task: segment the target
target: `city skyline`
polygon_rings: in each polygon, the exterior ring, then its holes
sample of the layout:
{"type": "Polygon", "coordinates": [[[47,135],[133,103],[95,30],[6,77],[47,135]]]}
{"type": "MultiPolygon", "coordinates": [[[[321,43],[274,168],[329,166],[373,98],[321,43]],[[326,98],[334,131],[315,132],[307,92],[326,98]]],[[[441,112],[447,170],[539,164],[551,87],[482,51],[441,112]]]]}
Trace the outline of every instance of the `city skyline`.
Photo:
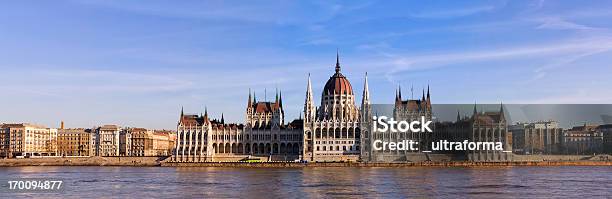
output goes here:
{"type": "Polygon", "coordinates": [[[392,103],[396,87],[401,84],[406,94],[413,85],[416,94],[430,85],[434,103],[582,103],[609,103],[612,99],[611,80],[606,75],[612,71],[608,65],[612,39],[611,24],[605,18],[612,15],[610,2],[598,4],[539,1],[527,2],[493,1],[481,3],[445,2],[423,6],[400,2],[359,1],[351,4],[323,1],[304,3],[291,2],[231,5],[224,2],[194,2],[180,5],[158,2],[143,4],[115,1],[68,1],[64,2],[9,2],[0,9],[0,43],[4,48],[0,50],[0,67],[3,71],[2,89],[13,97],[0,99],[2,113],[0,123],[31,122],[56,128],[63,119],[68,127],[91,127],[95,125],[112,124],[161,129],[175,129],[181,106],[188,113],[201,113],[206,106],[211,117],[220,118],[223,112],[226,121],[243,123],[249,89],[255,91],[259,100],[263,100],[265,88],[268,101],[273,101],[275,89],[282,91],[287,121],[297,118],[303,109],[307,77],[310,72],[315,101],[320,101],[323,85],[332,73],[338,48],[343,72],[352,83],[354,92],[361,93],[364,75],[367,71],[372,103],[392,103]]]}

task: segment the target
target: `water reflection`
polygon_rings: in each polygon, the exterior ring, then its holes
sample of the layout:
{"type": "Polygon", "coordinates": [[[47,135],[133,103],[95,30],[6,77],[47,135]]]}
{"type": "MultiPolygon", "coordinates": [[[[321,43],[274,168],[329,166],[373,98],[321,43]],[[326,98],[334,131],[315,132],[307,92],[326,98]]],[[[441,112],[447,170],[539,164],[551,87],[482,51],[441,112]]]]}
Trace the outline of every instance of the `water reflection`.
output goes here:
{"type": "Polygon", "coordinates": [[[294,169],[262,168],[207,168],[125,167],[0,167],[0,180],[19,178],[57,178],[65,180],[66,190],[62,193],[24,193],[16,194],[0,193],[12,198],[37,196],[51,198],[213,198],[342,198],[381,197],[402,198],[406,197],[481,198],[499,197],[501,193],[505,198],[562,197],[606,197],[611,194],[612,167],[497,167],[475,168],[307,168],[294,169]]]}

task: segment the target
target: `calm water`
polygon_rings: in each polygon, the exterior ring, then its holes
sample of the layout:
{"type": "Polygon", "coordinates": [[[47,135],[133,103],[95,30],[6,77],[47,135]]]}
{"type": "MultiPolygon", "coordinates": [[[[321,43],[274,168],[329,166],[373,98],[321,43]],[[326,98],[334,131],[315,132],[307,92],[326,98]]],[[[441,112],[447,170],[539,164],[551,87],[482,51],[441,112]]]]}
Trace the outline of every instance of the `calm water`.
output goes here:
{"type": "Polygon", "coordinates": [[[283,169],[253,168],[177,168],[155,167],[7,167],[0,169],[0,179],[13,178],[48,178],[63,179],[66,189],[61,193],[0,193],[1,198],[29,197],[34,196],[49,198],[203,198],[332,198],[386,197],[395,198],[407,197],[470,198],[521,198],[556,197],[573,198],[579,196],[589,198],[603,198],[612,196],[612,167],[542,167],[474,168],[317,168],[283,169]]]}

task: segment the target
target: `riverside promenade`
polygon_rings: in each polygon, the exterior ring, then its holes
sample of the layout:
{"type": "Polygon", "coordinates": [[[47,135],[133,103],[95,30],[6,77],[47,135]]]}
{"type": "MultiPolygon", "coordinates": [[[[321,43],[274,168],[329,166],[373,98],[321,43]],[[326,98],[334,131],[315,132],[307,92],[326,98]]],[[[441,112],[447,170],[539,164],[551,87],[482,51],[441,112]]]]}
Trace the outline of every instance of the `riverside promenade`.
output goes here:
{"type": "Polygon", "coordinates": [[[166,157],[55,157],[35,158],[13,159],[0,159],[0,167],[37,166],[125,166],[148,167],[156,166],[171,167],[233,167],[256,168],[290,168],[313,167],[484,167],[507,166],[612,166],[612,159],[604,159],[598,156],[587,158],[584,156],[574,156],[577,158],[567,158],[571,156],[562,156],[562,158],[552,158],[548,155],[548,160],[544,159],[531,157],[513,161],[505,162],[481,162],[459,161],[449,161],[437,162],[433,161],[417,162],[404,162],[392,163],[372,162],[368,163],[362,162],[287,162],[280,161],[262,162],[172,162],[166,157]]]}
{"type": "Polygon", "coordinates": [[[172,167],[233,167],[256,168],[290,168],[313,167],[485,167],[508,166],[612,166],[612,161],[561,161],[555,162],[551,161],[533,162],[466,162],[422,162],[416,163],[412,162],[400,163],[373,163],[351,162],[313,162],[309,163],[291,162],[260,162],[256,163],[238,162],[216,162],[188,163],[162,162],[161,166],[172,167]]]}
{"type": "Polygon", "coordinates": [[[11,159],[0,159],[0,167],[15,166],[160,166],[162,160],[166,159],[166,157],[45,157],[41,158],[33,158],[11,159]]]}

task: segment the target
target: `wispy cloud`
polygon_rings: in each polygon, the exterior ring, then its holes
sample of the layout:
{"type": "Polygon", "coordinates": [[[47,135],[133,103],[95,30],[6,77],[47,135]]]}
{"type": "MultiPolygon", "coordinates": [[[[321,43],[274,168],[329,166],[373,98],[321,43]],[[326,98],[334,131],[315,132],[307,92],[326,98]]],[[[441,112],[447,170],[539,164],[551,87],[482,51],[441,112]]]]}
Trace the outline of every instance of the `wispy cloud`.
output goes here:
{"type": "Polygon", "coordinates": [[[463,17],[472,15],[476,14],[489,12],[494,10],[497,8],[494,6],[479,6],[475,7],[471,7],[455,9],[451,9],[435,11],[429,11],[412,14],[411,15],[412,17],[423,18],[430,18],[435,19],[448,18],[463,17]]]}
{"type": "Polygon", "coordinates": [[[540,29],[559,29],[563,30],[564,29],[585,30],[594,30],[597,28],[587,26],[585,25],[579,24],[565,20],[559,17],[548,17],[535,20],[541,23],[537,28],[540,29]]]}
{"type": "Polygon", "coordinates": [[[534,71],[535,74],[531,81],[536,81],[541,79],[545,77],[548,73],[550,71],[557,68],[561,67],[566,66],[577,61],[586,57],[611,50],[610,48],[604,48],[602,49],[596,49],[588,51],[572,54],[568,54],[564,56],[559,57],[557,60],[552,61],[549,63],[540,67],[536,68],[534,71]]]}
{"type": "MultiPolygon", "coordinates": [[[[590,38],[571,41],[561,43],[533,45],[514,47],[505,47],[480,51],[464,52],[456,52],[413,56],[397,54],[387,61],[388,66],[389,65],[394,67],[385,74],[389,81],[393,81],[393,76],[398,73],[407,71],[420,70],[442,67],[446,66],[451,63],[478,62],[493,60],[514,59],[528,56],[531,57],[538,57],[565,54],[573,54],[578,53],[582,55],[578,57],[564,61],[565,64],[581,57],[608,50],[612,50],[612,38],[590,38]]],[[[544,71],[547,67],[541,67],[539,71],[544,71]]]]}
{"type": "Polygon", "coordinates": [[[44,95],[61,96],[68,96],[74,93],[86,93],[93,94],[97,93],[128,92],[163,92],[184,90],[194,85],[193,82],[168,76],[151,74],[124,72],[105,70],[82,70],[78,69],[58,70],[50,70],[38,69],[27,73],[32,78],[25,81],[17,79],[10,78],[12,83],[6,86],[19,90],[26,91],[37,89],[41,89],[47,92],[29,92],[29,94],[35,94],[39,93],[44,95]]]}
{"type": "Polygon", "coordinates": [[[322,37],[316,37],[318,38],[308,39],[306,40],[301,42],[298,46],[306,46],[313,45],[311,46],[324,45],[333,44],[334,41],[330,38],[322,37]]]}
{"type": "Polygon", "coordinates": [[[287,17],[277,17],[286,14],[287,10],[279,9],[288,7],[288,3],[280,2],[270,3],[262,2],[255,4],[247,4],[216,1],[211,1],[195,3],[184,3],[180,4],[168,3],[149,3],[145,4],[132,2],[118,1],[86,1],[76,0],[76,2],[86,5],[96,6],[119,10],[146,15],[150,15],[163,17],[185,19],[216,19],[233,20],[263,23],[287,23],[294,19],[287,17]]]}

